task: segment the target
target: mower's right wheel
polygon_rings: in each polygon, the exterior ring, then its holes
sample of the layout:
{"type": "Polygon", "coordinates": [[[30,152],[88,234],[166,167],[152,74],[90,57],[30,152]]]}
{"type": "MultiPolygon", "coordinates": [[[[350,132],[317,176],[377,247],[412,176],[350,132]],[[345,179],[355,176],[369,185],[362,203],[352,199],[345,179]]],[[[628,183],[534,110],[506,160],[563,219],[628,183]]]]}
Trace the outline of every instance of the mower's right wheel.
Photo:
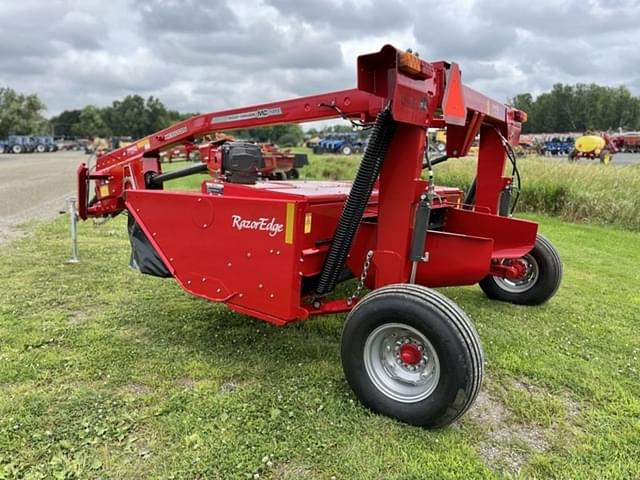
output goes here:
{"type": "Polygon", "coordinates": [[[11,147],[11,151],[15,154],[19,154],[23,152],[23,148],[22,145],[16,144],[15,144],[11,147]]]}
{"type": "Polygon", "coordinates": [[[363,298],[350,313],[345,324],[341,341],[341,354],[344,373],[355,394],[364,405],[373,411],[413,425],[435,428],[450,424],[467,411],[473,403],[479,391],[483,376],[483,353],[477,333],[469,318],[456,304],[439,293],[425,287],[411,284],[394,284],[375,290],[363,298]]]}
{"type": "Polygon", "coordinates": [[[353,152],[352,146],[346,145],[341,148],[341,153],[344,155],[348,156],[352,154],[353,152]]]}
{"type": "Polygon", "coordinates": [[[47,149],[47,147],[43,144],[38,144],[36,147],[36,152],[41,153],[45,153],[47,149]]]}
{"type": "Polygon", "coordinates": [[[530,253],[518,259],[505,259],[504,262],[520,262],[526,267],[523,275],[517,279],[510,279],[489,275],[479,282],[479,285],[488,298],[520,305],[539,305],[550,299],[557,291],[561,282],[563,270],[561,259],[557,251],[551,242],[541,235],[538,235],[534,247],[530,253]]]}
{"type": "Polygon", "coordinates": [[[287,172],[286,175],[288,179],[292,179],[296,180],[299,179],[300,175],[299,171],[295,168],[293,168],[287,172]]]}

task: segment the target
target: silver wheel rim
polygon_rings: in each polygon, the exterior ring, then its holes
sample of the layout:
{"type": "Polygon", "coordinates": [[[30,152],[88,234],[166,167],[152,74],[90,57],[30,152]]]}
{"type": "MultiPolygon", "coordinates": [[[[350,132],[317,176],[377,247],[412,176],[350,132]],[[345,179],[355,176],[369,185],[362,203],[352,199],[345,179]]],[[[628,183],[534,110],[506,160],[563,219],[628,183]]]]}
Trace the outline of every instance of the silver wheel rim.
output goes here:
{"type": "Polygon", "coordinates": [[[438,385],[440,376],[440,365],[438,356],[431,342],[418,330],[408,325],[400,323],[388,323],[380,326],[370,333],[365,343],[364,350],[364,362],[367,375],[377,389],[387,397],[402,403],[414,403],[423,400],[431,395],[438,385]],[[420,351],[421,355],[420,362],[415,364],[404,363],[400,357],[400,348],[404,345],[410,345],[420,351]]]}
{"type": "MultiPolygon", "coordinates": [[[[517,260],[522,261],[526,264],[527,269],[525,274],[521,278],[515,279],[509,279],[507,278],[494,276],[493,278],[500,288],[509,293],[522,293],[532,288],[538,279],[539,273],[539,267],[537,262],[534,257],[530,255],[527,255],[517,260]]],[[[511,260],[504,260],[503,263],[507,262],[511,260]]]]}

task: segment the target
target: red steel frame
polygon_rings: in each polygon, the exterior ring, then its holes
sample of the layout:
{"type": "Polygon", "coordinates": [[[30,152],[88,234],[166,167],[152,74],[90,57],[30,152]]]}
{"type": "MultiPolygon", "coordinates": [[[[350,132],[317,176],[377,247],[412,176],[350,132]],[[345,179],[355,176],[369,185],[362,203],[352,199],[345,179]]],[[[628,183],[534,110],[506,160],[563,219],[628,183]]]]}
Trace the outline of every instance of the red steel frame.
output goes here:
{"type": "Polygon", "coordinates": [[[408,257],[416,202],[428,183],[421,179],[426,127],[447,127],[447,152],[451,157],[466,155],[476,135],[480,133],[476,197],[473,209],[460,209],[461,193],[458,189],[439,189],[434,208],[444,209],[442,231],[429,231],[425,247],[430,260],[420,265],[415,282],[429,286],[474,284],[489,273],[508,275],[495,259],[521,257],[534,247],[537,224],[497,215],[500,196],[512,179],[504,175],[506,157],[501,136],[516,145],[526,115],[462,85],[459,66],[443,62],[429,63],[387,45],[378,52],[358,57],[358,88],[196,116],[100,157],[92,172],[83,164],[78,170],[80,218],[116,215],[126,208],[135,218],[173,276],[187,292],[216,301],[223,301],[234,309],[279,325],[316,314],[349,310],[354,304],[344,299],[319,301],[301,291],[301,280],[318,274],[350,186],[341,183],[263,182],[251,186],[225,183],[219,177],[219,164],[212,160],[207,162],[214,179],[203,184],[201,193],[181,193],[147,189],[146,175],[160,172],[159,152],[213,132],[283,123],[298,123],[342,116],[370,123],[388,104],[398,125],[377,184],[346,263],[359,276],[366,251],[373,250],[373,265],[366,283],[371,288],[408,281],[411,264],[408,257]],[[264,219],[243,230],[233,222],[235,217],[264,219]],[[96,183],[96,202],[84,202],[90,179],[96,183]],[[207,188],[213,184],[224,185],[224,195],[212,195],[207,188]]]}

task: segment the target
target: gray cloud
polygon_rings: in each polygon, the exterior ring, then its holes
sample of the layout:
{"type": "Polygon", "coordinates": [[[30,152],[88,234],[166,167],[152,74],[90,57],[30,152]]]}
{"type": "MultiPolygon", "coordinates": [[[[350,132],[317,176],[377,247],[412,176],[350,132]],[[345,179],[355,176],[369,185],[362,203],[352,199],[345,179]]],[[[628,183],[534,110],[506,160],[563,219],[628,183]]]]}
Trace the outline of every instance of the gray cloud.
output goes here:
{"type": "Polygon", "coordinates": [[[266,0],[267,4],[277,9],[282,15],[307,24],[327,29],[333,32],[339,32],[342,37],[354,37],[372,35],[377,35],[381,31],[391,31],[409,27],[412,22],[412,10],[408,4],[399,0],[373,0],[367,1],[341,0],[314,1],[284,0],[266,0]]]}
{"type": "Polygon", "coordinates": [[[457,61],[462,67],[465,82],[501,101],[526,90],[537,94],[555,83],[595,82],[612,85],[627,84],[636,94],[640,94],[640,75],[636,67],[640,62],[640,4],[635,0],[451,0],[445,3],[433,0],[319,0],[312,2],[291,0],[45,0],[0,1],[0,61],[0,86],[9,86],[24,92],[37,92],[49,107],[50,114],[88,104],[104,105],[127,94],[156,95],[171,108],[187,111],[208,111],[355,86],[355,56],[377,50],[385,43],[417,49],[425,59],[457,61]]]}

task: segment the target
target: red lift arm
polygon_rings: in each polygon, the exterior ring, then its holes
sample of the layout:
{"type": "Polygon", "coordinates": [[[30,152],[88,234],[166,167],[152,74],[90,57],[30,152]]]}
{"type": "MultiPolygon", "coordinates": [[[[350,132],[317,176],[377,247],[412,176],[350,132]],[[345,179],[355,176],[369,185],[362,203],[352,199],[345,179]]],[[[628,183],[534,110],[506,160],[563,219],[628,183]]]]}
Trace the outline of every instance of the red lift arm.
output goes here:
{"type": "Polygon", "coordinates": [[[421,127],[448,127],[447,153],[450,157],[465,156],[481,127],[485,127],[486,148],[480,150],[487,153],[480,158],[478,173],[478,204],[495,212],[495,200],[507,180],[501,178],[504,167],[504,152],[497,134],[490,131],[496,126],[512,144],[517,145],[522,121],[527,121],[525,113],[491,99],[462,84],[460,71],[457,65],[443,62],[428,63],[406,52],[398,52],[392,46],[385,46],[379,53],[362,56],[358,59],[358,88],[199,115],[173,125],[161,131],[99,157],[94,172],[83,167],[79,168],[79,216],[83,218],[115,215],[124,209],[124,194],[126,190],[149,188],[144,174],[160,172],[159,156],[162,151],[205,135],[229,130],[285,123],[298,123],[342,117],[371,122],[389,100],[398,100],[392,103],[394,118],[421,127]],[[96,201],[90,206],[81,200],[88,197],[87,187],[89,178],[97,182],[96,201]],[[395,65],[395,78],[384,78],[397,55],[404,63],[395,65]]]}

